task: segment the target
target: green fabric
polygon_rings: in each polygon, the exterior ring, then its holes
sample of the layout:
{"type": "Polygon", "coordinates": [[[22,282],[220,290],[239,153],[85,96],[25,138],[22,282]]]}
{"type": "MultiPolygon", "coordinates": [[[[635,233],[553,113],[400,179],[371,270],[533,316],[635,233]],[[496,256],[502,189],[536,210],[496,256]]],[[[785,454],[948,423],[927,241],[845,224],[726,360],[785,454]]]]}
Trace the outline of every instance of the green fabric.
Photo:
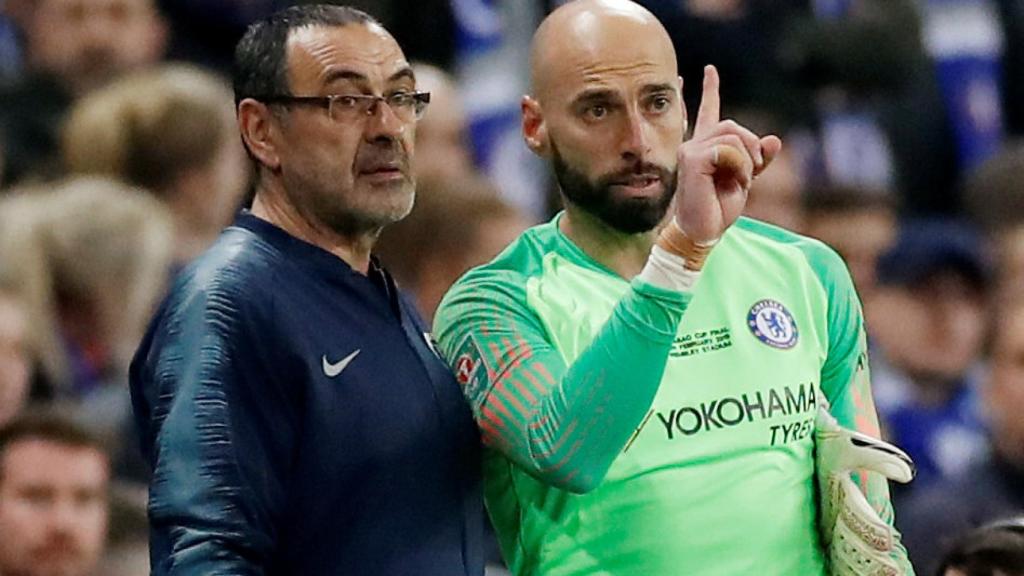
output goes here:
{"type": "MultiPolygon", "coordinates": [[[[860,304],[844,263],[824,244],[813,242],[773,226],[753,220],[742,220],[740,226],[775,240],[793,246],[800,250],[817,276],[828,297],[828,356],[822,370],[822,386],[830,403],[829,411],[841,425],[880,437],[880,429],[871,391],[866,336],[860,304]]],[[[855,479],[865,493],[867,500],[887,523],[894,525],[894,513],[889,496],[888,483],[880,474],[854,474],[855,479]]],[[[914,574],[905,549],[900,542],[898,554],[906,574],[914,574]]]]}
{"type": "MultiPolygon", "coordinates": [[[[586,337],[586,350],[574,350],[570,367],[565,349],[554,347],[546,335],[545,320],[573,321],[571,314],[539,317],[526,304],[534,291],[546,289],[535,279],[559,277],[560,259],[542,256],[552,244],[564,252],[575,250],[551,225],[523,238],[506,257],[515,267],[496,265],[470,273],[446,296],[436,317],[435,332],[442,352],[456,368],[484,434],[484,442],[499,448],[523,469],[551,484],[576,493],[590,490],[599,483],[639,421],[647,411],[661,381],[665,363],[689,296],[634,281],[632,289],[624,282],[599,324],[586,337]],[[621,355],[629,356],[634,362],[619,362],[621,355]]],[[[610,274],[594,265],[566,276],[565,290],[551,296],[560,301],[561,295],[586,294],[589,282],[601,282],[610,274]]]]}
{"type": "Polygon", "coordinates": [[[445,296],[434,327],[443,354],[455,368],[480,423],[485,443],[485,496],[505,557],[517,575],[807,575],[824,574],[824,559],[815,524],[817,506],[814,486],[813,429],[815,406],[826,397],[841,425],[854,426],[865,404],[861,392],[849,388],[867,373],[860,310],[848,275],[839,257],[820,243],[742,218],[715,247],[689,299],[618,277],[585,255],[558,231],[557,220],[529,230],[494,261],[469,273],[445,296]],[[553,449],[560,457],[537,458],[553,449]]]}

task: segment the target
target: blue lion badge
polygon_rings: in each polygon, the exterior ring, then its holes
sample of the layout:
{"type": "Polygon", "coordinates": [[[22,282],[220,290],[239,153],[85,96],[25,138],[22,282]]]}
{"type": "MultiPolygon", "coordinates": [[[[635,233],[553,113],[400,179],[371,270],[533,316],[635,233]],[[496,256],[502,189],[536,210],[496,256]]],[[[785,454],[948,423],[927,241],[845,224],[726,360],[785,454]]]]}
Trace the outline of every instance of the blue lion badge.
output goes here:
{"type": "Polygon", "coordinates": [[[791,313],[780,303],[771,299],[763,299],[752,306],[747,317],[747,324],[752,333],[763,343],[778,349],[789,349],[795,346],[798,340],[799,334],[795,320],[791,313]]]}

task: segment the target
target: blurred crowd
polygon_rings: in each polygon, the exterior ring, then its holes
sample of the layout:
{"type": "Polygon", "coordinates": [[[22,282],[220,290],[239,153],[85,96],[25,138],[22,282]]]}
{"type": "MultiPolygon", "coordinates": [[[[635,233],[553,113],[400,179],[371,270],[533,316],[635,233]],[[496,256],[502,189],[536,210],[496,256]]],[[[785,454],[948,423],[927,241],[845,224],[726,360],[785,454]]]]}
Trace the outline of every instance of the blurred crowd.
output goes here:
{"type": "MultiPolygon", "coordinates": [[[[919,574],[935,574],[946,551],[978,525],[1024,513],[1024,180],[1024,0],[646,0],[676,41],[688,107],[694,114],[701,67],[712,62],[721,70],[725,113],[758,132],[782,135],[786,151],[753,186],[747,214],[826,241],[845,258],[861,297],[867,322],[875,400],[887,438],[904,448],[917,462],[918,479],[894,493],[897,521],[919,574]]],[[[237,134],[229,75],[233,45],[250,22],[290,3],[277,0],[0,0],[0,575],[45,573],[123,575],[147,574],[144,467],[130,425],[127,365],[151,314],[180,269],[208,245],[246,202],[251,175],[237,134]]],[[[490,259],[520,232],[559,209],[551,181],[518,141],[517,104],[528,75],[523,55],[537,21],[558,1],[353,0],[390,29],[415,65],[418,85],[433,97],[417,131],[417,202],[409,218],[383,232],[378,256],[416,301],[428,323],[445,290],[467,269],[490,259]]]]}

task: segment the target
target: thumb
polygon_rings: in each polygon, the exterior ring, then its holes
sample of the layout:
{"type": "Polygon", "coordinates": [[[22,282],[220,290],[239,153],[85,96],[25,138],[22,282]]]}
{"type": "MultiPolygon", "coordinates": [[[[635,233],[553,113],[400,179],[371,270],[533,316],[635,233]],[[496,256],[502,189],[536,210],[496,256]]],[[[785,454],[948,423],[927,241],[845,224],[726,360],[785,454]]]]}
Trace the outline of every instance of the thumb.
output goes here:
{"type": "Polygon", "coordinates": [[[816,419],[816,433],[817,447],[830,472],[837,473],[841,471],[871,470],[897,482],[908,483],[914,476],[915,472],[913,462],[907,454],[892,444],[871,437],[862,433],[839,426],[836,421],[823,407],[819,407],[819,413],[816,419]]]}
{"type": "Polygon", "coordinates": [[[913,479],[915,472],[913,462],[906,453],[895,446],[888,443],[857,432],[850,431],[848,440],[851,446],[849,464],[850,469],[864,469],[874,471],[901,483],[906,483],[913,479]]]}

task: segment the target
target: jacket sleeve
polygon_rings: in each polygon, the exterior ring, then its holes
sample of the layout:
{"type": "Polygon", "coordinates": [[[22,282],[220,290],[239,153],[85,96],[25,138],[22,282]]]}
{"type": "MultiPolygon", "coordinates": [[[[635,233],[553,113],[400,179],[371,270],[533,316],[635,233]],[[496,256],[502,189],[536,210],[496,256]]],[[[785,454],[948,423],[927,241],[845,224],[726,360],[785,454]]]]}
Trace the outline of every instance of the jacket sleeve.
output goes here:
{"type": "Polygon", "coordinates": [[[269,311],[243,302],[238,291],[213,283],[201,289],[185,293],[165,306],[136,356],[131,370],[133,401],[145,451],[154,472],[150,488],[151,558],[154,575],[264,575],[277,540],[276,527],[287,505],[288,470],[296,439],[296,412],[283,386],[283,353],[273,337],[269,311]]]}

